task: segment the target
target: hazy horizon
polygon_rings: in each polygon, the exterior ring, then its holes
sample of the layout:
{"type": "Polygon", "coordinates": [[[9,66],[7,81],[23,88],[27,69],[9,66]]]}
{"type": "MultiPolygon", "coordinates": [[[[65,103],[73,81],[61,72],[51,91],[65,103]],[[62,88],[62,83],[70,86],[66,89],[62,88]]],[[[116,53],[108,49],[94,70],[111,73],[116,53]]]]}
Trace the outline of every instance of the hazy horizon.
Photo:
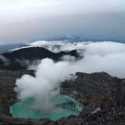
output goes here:
{"type": "Polygon", "coordinates": [[[0,3],[0,19],[1,17],[0,26],[0,44],[18,43],[29,42],[40,40],[47,40],[56,39],[69,36],[76,37],[78,37],[83,40],[100,41],[120,41],[124,42],[125,40],[125,34],[124,36],[125,28],[125,2],[121,0],[112,0],[108,1],[108,0],[103,1],[97,0],[93,1],[87,0],[58,0],[26,0],[28,1],[20,0],[12,0],[11,2],[8,0],[1,0],[0,3]]]}

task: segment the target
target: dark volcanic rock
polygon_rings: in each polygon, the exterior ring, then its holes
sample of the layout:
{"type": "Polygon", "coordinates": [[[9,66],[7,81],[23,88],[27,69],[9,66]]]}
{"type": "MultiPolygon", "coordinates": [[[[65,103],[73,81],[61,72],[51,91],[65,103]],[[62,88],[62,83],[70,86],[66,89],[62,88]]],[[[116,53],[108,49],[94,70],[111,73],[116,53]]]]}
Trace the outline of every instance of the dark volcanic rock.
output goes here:
{"type": "Polygon", "coordinates": [[[76,50],[63,52],[62,50],[62,52],[54,53],[44,48],[40,47],[31,47],[27,48],[24,48],[17,50],[4,53],[0,55],[0,69],[6,69],[13,70],[26,69],[28,65],[33,63],[34,61],[39,60],[46,58],[50,58],[56,61],[61,60],[62,57],[67,55],[72,56],[76,58],[79,58],[79,55],[76,50]]]}
{"type": "Polygon", "coordinates": [[[89,97],[87,98],[91,97],[91,96],[100,98],[106,96],[104,97],[109,97],[109,96],[111,97],[114,85],[118,84],[120,81],[121,83],[120,79],[111,77],[111,76],[106,73],[102,73],[104,72],[100,73],[95,73],[91,74],[83,73],[77,73],[75,77],[76,77],[75,79],[66,81],[62,84],[62,88],[66,88],[64,90],[68,92],[68,93],[72,93],[73,94],[72,92],[76,93],[76,95],[79,94],[79,96],[82,95],[80,96],[89,97]]]}
{"type": "Polygon", "coordinates": [[[25,70],[19,71],[12,71],[4,70],[0,70],[0,109],[2,106],[2,112],[6,113],[4,114],[9,114],[9,106],[13,103],[15,102],[16,98],[16,94],[14,90],[15,86],[16,79],[21,77],[23,74],[29,74],[33,76],[34,76],[34,71],[29,71],[25,70]]]}
{"type": "Polygon", "coordinates": [[[41,120],[37,121],[22,119],[16,119],[12,118],[9,114],[9,107],[16,99],[16,94],[13,89],[15,86],[15,80],[23,74],[27,73],[28,74],[34,75],[32,71],[17,71],[13,72],[9,71],[1,71],[0,74],[0,105],[3,106],[3,110],[0,115],[0,120],[1,124],[6,125],[124,125],[125,123],[125,110],[124,106],[125,102],[125,80],[114,77],[112,77],[106,73],[94,73],[90,74],[84,73],[77,73],[73,80],[68,80],[62,83],[61,88],[61,93],[69,95],[73,97],[77,100],[83,104],[83,109],[79,116],[75,117],[71,117],[63,119],[60,120],[55,122],[47,120],[41,120]]]}

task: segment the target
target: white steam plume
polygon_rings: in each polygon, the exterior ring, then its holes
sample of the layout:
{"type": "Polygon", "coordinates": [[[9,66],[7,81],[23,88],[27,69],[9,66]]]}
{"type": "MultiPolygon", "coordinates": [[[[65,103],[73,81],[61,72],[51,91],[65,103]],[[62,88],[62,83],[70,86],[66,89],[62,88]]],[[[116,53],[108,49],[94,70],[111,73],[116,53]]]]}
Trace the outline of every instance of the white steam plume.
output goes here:
{"type": "Polygon", "coordinates": [[[19,97],[20,99],[24,99],[28,97],[34,97],[36,100],[35,106],[38,108],[41,107],[41,110],[43,110],[47,111],[53,108],[54,105],[50,102],[51,99],[57,95],[59,95],[59,83],[66,79],[69,73],[66,68],[67,66],[68,68],[69,64],[68,62],[61,62],[55,63],[50,59],[46,59],[42,60],[40,65],[39,65],[36,73],[36,77],[35,78],[31,76],[27,75],[24,75],[21,79],[17,80],[17,86],[16,91],[19,92],[19,97]]]}
{"type": "Polygon", "coordinates": [[[84,56],[83,59],[77,61],[71,60],[67,60],[56,62],[50,59],[43,59],[37,70],[35,79],[33,76],[25,75],[20,79],[18,79],[16,85],[17,85],[16,90],[19,94],[19,98],[22,99],[29,97],[34,97],[36,100],[36,104],[38,104],[41,108],[42,109],[50,109],[55,106],[52,104],[51,99],[52,98],[59,94],[60,83],[66,79],[69,78],[70,74],[73,74],[77,72],[85,72],[89,73],[96,72],[106,72],[114,76],[120,77],[121,78],[125,78],[125,65],[124,67],[125,61],[125,44],[117,43],[109,42],[111,43],[102,42],[104,43],[91,43],[84,45],[85,52],[83,52],[84,56]]]}

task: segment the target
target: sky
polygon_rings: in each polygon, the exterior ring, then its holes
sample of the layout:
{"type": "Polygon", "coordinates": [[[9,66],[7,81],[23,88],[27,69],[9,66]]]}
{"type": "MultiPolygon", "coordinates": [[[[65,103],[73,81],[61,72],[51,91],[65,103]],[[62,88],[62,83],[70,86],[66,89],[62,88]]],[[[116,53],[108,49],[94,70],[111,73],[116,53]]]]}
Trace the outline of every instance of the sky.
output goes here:
{"type": "Polygon", "coordinates": [[[60,38],[66,36],[70,36],[79,37],[83,40],[88,40],[95,41],[99,40],[104,41],[125,41],[125,1],[123,0],[103,0],[105,1],[99,0],[44,0],[0,0],[0,44],[17,43],[30,42],[40,40],[48,40],[60,38]]]}

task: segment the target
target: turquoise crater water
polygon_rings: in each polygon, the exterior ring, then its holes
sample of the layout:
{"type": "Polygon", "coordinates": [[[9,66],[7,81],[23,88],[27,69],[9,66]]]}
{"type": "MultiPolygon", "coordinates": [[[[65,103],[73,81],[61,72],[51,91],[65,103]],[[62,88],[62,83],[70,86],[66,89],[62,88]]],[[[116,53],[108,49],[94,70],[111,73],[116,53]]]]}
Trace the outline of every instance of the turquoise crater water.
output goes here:
{"type": "Polygon", "coordinates": [[[34,100],[33,98],[28,98],[24,100],[18,102],[14,104],[10,107],[10,111],[11,115],[15,118],[19,118],[32,119],[36,120],[43,119],[48,119],[54,121],[60,120],[60,119],[69,117],[70,116],[75,116],[80,115],[78,114],[82,111],[82,107],[81,104],[71,97],[63,95],[61,95],[53,99],[54,103],[55,103],[56,107],[52,112],[48,113],[36,110],[33,108],[34,100]]]}

